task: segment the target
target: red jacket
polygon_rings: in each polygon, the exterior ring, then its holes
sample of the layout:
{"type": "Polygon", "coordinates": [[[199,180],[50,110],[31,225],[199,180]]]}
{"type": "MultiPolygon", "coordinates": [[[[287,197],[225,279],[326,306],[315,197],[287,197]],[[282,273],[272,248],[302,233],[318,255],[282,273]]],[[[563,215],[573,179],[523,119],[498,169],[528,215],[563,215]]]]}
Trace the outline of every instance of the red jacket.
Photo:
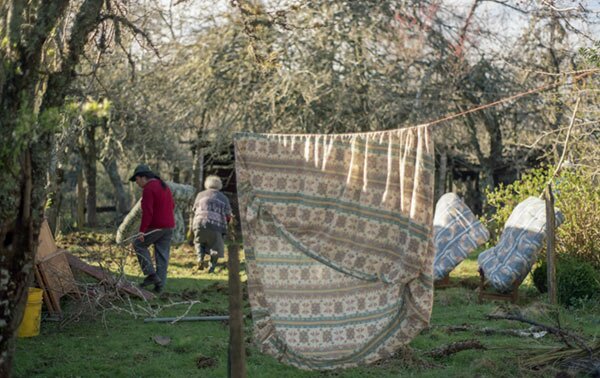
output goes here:
{"type": "Polygon", "coordinates": [[[163,188],[159,179],[152,179],[143,187],[143,191],[141,204],[142,210],[142,218],[140,228],[140,232],[145,233],[151,229],[175,228],[174,209],[174,201],[169,187],[163,188]]]}

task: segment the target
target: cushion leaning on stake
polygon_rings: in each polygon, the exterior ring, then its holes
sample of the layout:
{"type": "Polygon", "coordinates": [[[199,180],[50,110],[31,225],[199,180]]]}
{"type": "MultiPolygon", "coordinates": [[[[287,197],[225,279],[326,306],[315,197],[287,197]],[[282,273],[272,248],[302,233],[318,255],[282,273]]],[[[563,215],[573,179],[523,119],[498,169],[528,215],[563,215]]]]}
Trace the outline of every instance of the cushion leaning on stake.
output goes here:
{"type": "Polygon", "coordinates": [[[438,201],[436,205],[433,224],[434,224],[434,245],[435,249],[434,270],[434,280],[440,280],[446,276],[473,251],[489,239],[489,232],[481,222],[477,219],[469,208],[457,194],[453,193],[445,193],[438,201]]]}
{"type": "MultiPolygon", "coordinates": [[[[508,292],[519,286],[530,270],[537,257],[538,252],[542,248],[546,233],[546,224],[545,201],[535,197],[530,197],[517,205],[509,217],[497,245],[481,253],[478,258],[478,263],[490,285],[499,292],[508,292]]],[[[564,222],[564,215],[555,207],[556,221],[556,228],[564,222]]]]}

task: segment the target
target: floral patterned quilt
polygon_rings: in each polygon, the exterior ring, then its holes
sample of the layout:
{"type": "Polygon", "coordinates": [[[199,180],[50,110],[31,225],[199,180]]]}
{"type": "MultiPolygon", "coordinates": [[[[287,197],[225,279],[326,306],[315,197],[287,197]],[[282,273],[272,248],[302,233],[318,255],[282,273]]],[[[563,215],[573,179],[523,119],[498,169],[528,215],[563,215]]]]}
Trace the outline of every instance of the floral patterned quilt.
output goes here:
{"type": "Polygon", "coordinates": [[[433,140],[426,125],[392,131],[331,135],[283,135],[242,133],[235,136],[237,185],[248,277],[248,288],[254,326],[254,338],[263,351],[288,364],[310,370],[345,368],[370,363],[393,354],[399,347],[408,343],[429,323],[433,292],[432,276],[433,258],[432,230],[434,167],[433,140]]]}

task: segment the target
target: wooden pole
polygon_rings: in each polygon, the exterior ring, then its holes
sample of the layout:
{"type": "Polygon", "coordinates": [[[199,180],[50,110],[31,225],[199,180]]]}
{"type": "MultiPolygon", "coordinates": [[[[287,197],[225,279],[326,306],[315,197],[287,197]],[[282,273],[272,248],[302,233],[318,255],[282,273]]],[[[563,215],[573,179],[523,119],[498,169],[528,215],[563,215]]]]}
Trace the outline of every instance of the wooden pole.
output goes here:
{"type": "Polygon", "coordinates": [[[547,279],[548,295],[550,304],[557,305],[556,269],[555,260],[555,224],[554,199],[551,184],[548,184],[545,191],[546,213],[546,233],[547,249],[546,253],[547,263],[547,279]]]}
{"type": "Polygon", "coordinates": [[[84,181],[83,172],[81,168],[77,174],[77,187],[76,191],[77,195],[77,201],[76,220],[77,226],[80,230],[84,226],[85,222],[85,200],[86,196],[84,186],[84,181]]]}
{"type": "Polygon", "coordinates": [[[234,239],[228,246],[229,293],[229,309],[230,319],[229,326],[230,327],[228,377],[231,378],[246,378],[245,351],[245,344],[243,328],[242,297],[242,293],[241,282],[239,273],[240,269],[239,252],[239,247],[234,239]]]}

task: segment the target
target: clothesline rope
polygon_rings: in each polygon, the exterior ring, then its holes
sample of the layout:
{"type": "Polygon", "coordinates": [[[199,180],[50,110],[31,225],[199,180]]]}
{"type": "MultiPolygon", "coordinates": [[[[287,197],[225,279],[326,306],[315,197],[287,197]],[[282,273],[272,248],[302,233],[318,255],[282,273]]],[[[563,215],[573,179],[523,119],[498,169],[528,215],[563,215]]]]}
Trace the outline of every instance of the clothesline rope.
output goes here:
{"type": "MultiPolygon", "coordinates": [[[[535,93],[551,89],[560,86],[561,82],[552,83],[510,96],[485,104],[457,113],[447,116],[420,126],[433,126],[459,117],[495,106],[529,95],[535,93]]],[[[578,71],[579,74],[573,78],[573,82],[568,85],[573,85],[584,78],[595,73],[600,72],[600,69],[589,69],[591,70],[578,71]]]]}
{"type": "MultiPolygon", "coordinates": [[[[559,86],[564,83],[560,81],[538,87],[522,92],[482,105],[477,106],[467,110],[452,114],[430,122],[420,124],[412,127],[428,127],[441,124],[441,123],[461,117],[465,115],[479,111],[505,103],[509,102],[522,97],[536,93],[545,91],[559,86]]],[[[565,75],[578,74],[573,79],[572,83],[566,84],[570,86],[574,85],[579,81],[588,76],[600,72],[600,69],[591,69],[587,70],[575,71],[565,73],[565,75]]],[[[364,132],[360,132],[337,134],[338,137],[351,137],[359,135],[364,135],[377,134],[383,131],[394,131],[392,130],[376,130],[378,131],[364,132]]],[[[324,134],[314,134],[308,133],[306,134],[298,134],[299,137],[307,137],[320,136],[324,134]]],[[[269,133],[269,135],[273,137],[290,135],[291,134],[279,133],[269,133]]],[[[244,131],[238,134],[245,134],[244,131]]]]}

